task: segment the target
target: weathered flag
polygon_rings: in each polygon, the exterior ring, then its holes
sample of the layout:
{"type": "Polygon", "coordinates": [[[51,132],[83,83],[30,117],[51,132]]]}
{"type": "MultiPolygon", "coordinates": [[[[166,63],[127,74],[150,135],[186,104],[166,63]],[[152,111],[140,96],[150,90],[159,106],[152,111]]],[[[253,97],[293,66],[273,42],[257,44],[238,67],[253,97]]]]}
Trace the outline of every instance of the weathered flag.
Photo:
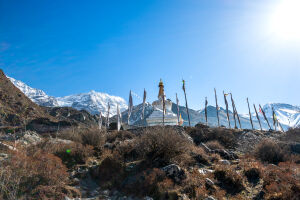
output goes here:
{"type": "Polygon", "coordinates": [[[146,91],[144,88],[143,102],[142,115],[142,119],[144,119],[144,114],[146,99],[146,91]]]}
{"type": "Polygon", "coordinates": [[[131,114],[133,107],[133,103],[131,90],[130,89],[129,98],[128,113],[128,125],[129,123],[131,114]]]}
{"type": "Polygon", "coordinates": [[[121,125],[121,121],[122,119],[119,107],[119,104],[117,104],[117,130],[120,131],[121,125]]]}
{"type": "Polygon", "coordinates": [[[109,122],[110,108],[110,104],[108,101],[107,115],[107,119],[106,124],[107,122],[106,127],[109,128],[109,122]]]}

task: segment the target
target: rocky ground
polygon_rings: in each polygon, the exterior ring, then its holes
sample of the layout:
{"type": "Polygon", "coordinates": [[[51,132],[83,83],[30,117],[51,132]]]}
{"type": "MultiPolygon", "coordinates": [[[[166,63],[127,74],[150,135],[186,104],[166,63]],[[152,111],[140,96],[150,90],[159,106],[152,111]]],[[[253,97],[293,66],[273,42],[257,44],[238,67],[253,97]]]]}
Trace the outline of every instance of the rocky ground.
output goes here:
{"type": "Polygon", "coordinates": [[[198,125],[194,127],[181,127],[177,126],[137,128],[124,131],[100,131],[96,128],[78,127],[62,130],[56,134],[41,135],[31,131],[0,135],[0,166],[0,195],[4,199],[146,199],[204,199],[208,200],[219,199],[300,199],[300,159],[299,155],[300,135],[299,129],[291,130],[285,133],[272,131],[268,132],[220,128],[210,128],[203,125],[198,125]]]}

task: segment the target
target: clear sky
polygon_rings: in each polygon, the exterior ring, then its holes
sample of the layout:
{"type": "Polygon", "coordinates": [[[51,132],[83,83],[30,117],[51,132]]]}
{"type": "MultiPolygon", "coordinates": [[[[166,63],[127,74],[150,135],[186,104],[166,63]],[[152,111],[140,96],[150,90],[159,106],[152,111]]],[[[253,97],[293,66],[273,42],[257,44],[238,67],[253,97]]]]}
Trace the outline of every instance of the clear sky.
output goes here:
{"type": "MultiPolygon", "coordinates": [[[[127,100],[130,89],[141,96],[145,87],[150,101],[157,99],[159,78],[163,78],[167,97],[174,100],[177,91],[182,105],[184,101],[181,86],[181,78],[185,79],[190,108],[197,109],[203,108],[206,95],[210,104],[214,104],[213,87],[217,88],[220,104],[223,105],[222,90],[233,93],[239,112],[247,112],[246,96],[252,102],[264,104],[270,102],[281,102],[300,105],[300,17],[298,13],[300,5],[298,0],[292,0],[285,4],[278,0],[122,0],[118,1],[64,0],[0,0],[0,66],[8,75],[24,82],[33,87],[41,89],[51,96],[62,96],[94,90],[120,96],[127,100]]],[[[139,98],[134,98],[134,104],[140,103],[139,98]]]]}

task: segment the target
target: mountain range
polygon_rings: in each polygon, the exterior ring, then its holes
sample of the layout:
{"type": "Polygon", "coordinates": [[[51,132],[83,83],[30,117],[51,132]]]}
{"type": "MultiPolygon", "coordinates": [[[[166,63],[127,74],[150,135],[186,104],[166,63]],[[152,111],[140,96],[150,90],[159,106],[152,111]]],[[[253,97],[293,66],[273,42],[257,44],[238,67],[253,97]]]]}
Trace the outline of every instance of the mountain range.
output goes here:
{"type": "MultiPolygon", "coordinates": [[[[122,115],[123,121],[127,123],[127,104],[125,100],[120,97],[94,91],[62,97],[54,97],[47,95],[44,91],[30,87],[21,81],[15,80],[14,78],[8,77],[13,84],[18,88],[29,98],[34,102],[39,105],[47,107],[72,107],[78,110],[85,110],[93,114],[99,114],[100,110],[104,115],[107,111],[107,106],[109,101],[111,107],[110,112],[110,117],[116,115],[117,105],[119,105],[122,115]]],[[[272,128],[273,128],[272,107],[274,108],[277,117],[283,128],[286,130],[291,127],[300,127],[300,107],[282,103],[269,103],[263,106],[263,109],[272,128]]],[[[134,106],[130,119],[130,124],[135,125],[144,125],[146,122],[142,118],[142,104],[134,106]]],[[[204,109],[197,111],[189,108],[189,112],[191,120],[191,124],[194,125],[200,122],[205,123],[205,118],[204,109]]],[[[208,125],[213,126],[218,126],[216,111],[216,107],[212,106],[208,106],[208,125]]],[[[220,106],[219,111],[220,125],[228,127],[228,125],[226,110],[220,106]]],[[[242,128],[246,128],[250,129],[251,125],[249,119],[249,114],[239,114],[242,128]]],[[[179,106],[179,110],[184,120],[184,125],[188,125],[188,119],[186,109],[184,106],[179,106]]],[[[153,108],[151,104],[147,102],[145,110],[145,119],[153,112],[153,108]]],[[[255,129],[259,129],[259,124],[255,112],[251,113],[255,129]]],[[[262,114],[259,112],[259,116],[263,129],[269,129],[267,123],[264,119],[262,114]]],[[[233,118],[233,113],[229,110],[229,115],[231,127],[235,127],[235,122],[233,118]]],[[[173,102],[172,109],[173,113],[177,113],[177,106],[173,102]]],[[[237,126],[239,127],[238,121],[237,126]]]]}

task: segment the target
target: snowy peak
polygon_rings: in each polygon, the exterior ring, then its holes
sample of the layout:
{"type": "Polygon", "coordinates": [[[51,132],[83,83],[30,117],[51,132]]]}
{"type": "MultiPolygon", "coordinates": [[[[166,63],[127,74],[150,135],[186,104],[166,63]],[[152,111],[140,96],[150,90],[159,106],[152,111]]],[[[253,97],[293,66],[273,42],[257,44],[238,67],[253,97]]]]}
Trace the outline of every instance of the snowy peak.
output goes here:
{"type": "Polygon", "coordinates": [[[7,77],[16,87],[20,90],[29,98],[35,103],[41,106],[53,107],[60,106],[55,98],[55,97],[48,96],[44,91],[30,87],[21,81],[13,79],[15,78],[7,77]]]}
{"type": "Polygon", "coordinates": [[[121,111],[123,111],[127,109],[127,104],[125,100],[123,98],[115,96],[112,96],[105,93],[95,92],[97,91],[91,91],[91,92],[72,95],[64,97],[58,97],[57,100],[60,107],[72,107],[78,110],[85,110],[91,113],[92,114],[97,114],[101,111],[103,114],[107,114],[104,112],[107,112],[108,102],[110,103],[110,116],[112,116],[116,114],[117,110],[117,105],[119,105],[121,111]]]}
{"type": "Polygon", "coordinates": [[[279,103],[269,103],[265,105],[264,104],[263,109],[267,116],[267,117],[272,118],[272,107],[273,107],[279,122],[290,127],[296,127],[300,126],[300,107],[298,106],[294,106],[289,104],[279,103]]]}
{"type": "Polygon", "coordinates": [[[123,111],[127,109],[126,101],[122,98],[117,96],[112,96],[108,94],[104,93],[97,92],[93,90],[87,93],[78,94],[62,97],[56,97],[48,96],[44,91],[30,87],[21,81],[13,79],[15,78],[8,77],[10,81],[28,97],[35,103],[41,106],[52,107],[72,107],[78,110],[85,110],[93,114],[97,114],[101,111],[105,115],[107,114],[107,110],[108,102],[110,103],[110,117],[117,113],[117,106],[119,103],[120,110],[123,111]]]}

